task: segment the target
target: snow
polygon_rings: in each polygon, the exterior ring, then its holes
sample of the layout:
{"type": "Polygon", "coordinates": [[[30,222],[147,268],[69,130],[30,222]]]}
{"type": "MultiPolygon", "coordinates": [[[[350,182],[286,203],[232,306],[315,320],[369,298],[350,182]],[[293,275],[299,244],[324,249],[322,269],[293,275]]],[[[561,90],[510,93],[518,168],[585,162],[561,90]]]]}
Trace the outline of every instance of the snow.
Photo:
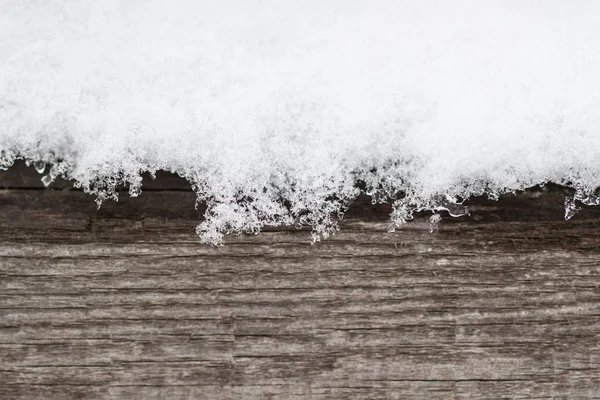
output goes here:
{"type": "Polygon", "coordinates": [[[45,169],[44,185],[63,175],[97,197],[98,204],[115,197],[119,184],[129,185],[132,197],[141,194],[141,172],[172,171],[187,179],[208,209],[197,231],[204,242],[218,244],[228,232],[257,232],[266,225],[312,226],[315,241],[334,232],[340,215],[359,193],[356,183],[361,180],[376,202],[396,198],[391,220],[396,227],[409,220],[416,210],[449,211],[453,216],[467,213],[457,200],[484,193],[491,197],[549,181],[577,188],[576,200],[595,204],[594,190],[600,185],[600,1],[495,1],[271,0],[178,1],[150,0],[28,0],[0,0],[0,166],[6,168],[19,158],[51,164],[45,169]]]}

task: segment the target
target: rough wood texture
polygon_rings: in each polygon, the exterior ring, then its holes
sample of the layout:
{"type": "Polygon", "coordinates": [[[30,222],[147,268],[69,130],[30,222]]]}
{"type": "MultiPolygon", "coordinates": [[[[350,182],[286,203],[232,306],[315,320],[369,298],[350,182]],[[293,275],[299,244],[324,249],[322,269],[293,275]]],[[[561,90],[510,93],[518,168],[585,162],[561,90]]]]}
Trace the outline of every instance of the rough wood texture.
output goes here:
{"type": "Polygon", "coordinates": [[[387,211],[360,199],[342,224],[342,230],[330,240],[310,246],[308,232],[291,229],[270,230],[257,236],[231,236],[223,249],[199,245],[193,231],[200,217],[191,192],[178,190],[187,186],[171,176],[164,191],[159,180],[136,200],[125,196],[97,211],[92,198],[74,189],[50,190],[19,184],[35,178],[30,170],[23,167],[0,174],[0,186],[12,188],[0,192],[0,399],[78,398],[158,399],[411,399],[498,398],[575,399],[600,398],[600,208],[585,208],[571,222],[562,220],[563,189],[509,196],[495,202],[478,199],[471,202],[472,218],[444,219],[435,233],[429,234],[426,214],[392,234],[387,233],[387,211]]]}

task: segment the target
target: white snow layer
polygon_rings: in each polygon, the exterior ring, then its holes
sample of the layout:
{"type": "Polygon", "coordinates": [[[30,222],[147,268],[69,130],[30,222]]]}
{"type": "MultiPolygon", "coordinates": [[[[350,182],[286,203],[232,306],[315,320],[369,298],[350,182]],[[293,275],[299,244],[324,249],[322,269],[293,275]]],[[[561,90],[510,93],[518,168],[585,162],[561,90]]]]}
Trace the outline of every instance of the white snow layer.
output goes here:
{"type": "Polygon", "coordinates": [[[0,167],[8,168],[18,158],[48,162],[54,165],[45,183],[62,174],[102,200],[114,198],[117,185],[129,185],[132,196],[140,193],[141,172],[172,171],[188,179],[208,210],[197,231],[204,242],[219,244],[227,232],[258,232],[264,225],[312,225],[315,240],[330,234],[345,209],[360,192],[357,181],[378,201],[394,201],[393,224],[401,225],[417,210],[448,210],[455,215],[465,212],[456,199],[486,193],[491,196],[551,181],[578,189],[578,199],[593,204],[597,199],[591,195],[600,182],[600,2],[596,0],[414,1],[352,0],[0,0],[0,167]]]}

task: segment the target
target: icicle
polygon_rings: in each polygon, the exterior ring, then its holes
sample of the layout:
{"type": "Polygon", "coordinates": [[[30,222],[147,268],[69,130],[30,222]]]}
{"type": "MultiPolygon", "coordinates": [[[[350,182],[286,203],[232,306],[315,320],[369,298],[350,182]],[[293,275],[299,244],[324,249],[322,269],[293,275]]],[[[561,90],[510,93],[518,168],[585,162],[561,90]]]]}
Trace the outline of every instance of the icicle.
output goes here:
{"type": "Polygon", "coordinates": [[[441,215],[436,213],[431,216],[429,220],[429,232],[432,233],[439,228],[438,224],[442,219],[441,215]]]}
{"type": "Polygon", "coordinates": [[[580,207],[576,206],[574,197],[566,196],[564,201],[565,211],[564,219],[567,220],[571,219],[572,217],[578,213],[581,209],[580,207]]]}

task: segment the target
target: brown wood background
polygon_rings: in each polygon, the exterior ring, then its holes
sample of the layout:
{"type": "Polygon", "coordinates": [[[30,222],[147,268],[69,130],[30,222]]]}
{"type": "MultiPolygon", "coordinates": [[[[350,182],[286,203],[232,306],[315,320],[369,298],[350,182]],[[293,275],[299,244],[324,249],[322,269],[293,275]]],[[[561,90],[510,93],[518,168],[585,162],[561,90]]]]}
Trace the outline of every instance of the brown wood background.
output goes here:
{"type": "Polygon", "coordinates": [[[200,245],[193,231],[201,216],[194,208],[194,195],[183,181],[166,174],[146,184],[144,193],[134,200],[123,194],[119,203],[109,202],[97,211],[93,199],[62,181],[45,190],[33,169],[20,164],[0,176],[0,399],[332,399],[459,399],[463,398],[566,399],[600,398],[600,208],[586,208],[567,223],[563,219],[564,188],[554,188],[502,197],[499,203],[478,198],[471,201],[472,218],[444,219],[435,233],[429,234],[426,214],[393,233],[387,233],[387,210],[359,198],[341,225],[341,231],[331,239],[311,247],[307,230],[273,229],[256,236],[229,236],[223,249],[200,245]]]}

